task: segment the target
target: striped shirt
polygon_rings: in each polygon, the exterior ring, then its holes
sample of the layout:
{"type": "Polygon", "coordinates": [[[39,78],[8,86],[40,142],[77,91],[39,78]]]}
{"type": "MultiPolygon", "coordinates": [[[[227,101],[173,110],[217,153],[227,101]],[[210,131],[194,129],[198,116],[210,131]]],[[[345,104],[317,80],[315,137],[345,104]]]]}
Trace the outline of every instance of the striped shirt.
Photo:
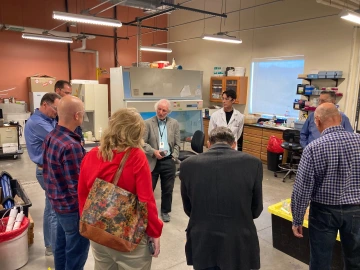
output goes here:
{"type": "Polygon", "coordinates": [[[323,130],[320,138],[315,140],[304,149],[299,166],[292,195],[291,206],[293,217],[293,225],[298,226],[302,225],[305,212],[310,200],[321,204],[332,205],[360,204],[360,134],[352,133],[347,131],[341,126],[334,126],[323,130]]]}
{"type": "Polygon", "coordinates": [[[81,162],[85,154],[85,149],[80,145],[81,140],[79,135],[62,126],[57,125],[53,131],[51,131],[45,139],[43,145],[44,150],[43,159],[43,170],[45,189],[49,199],[54,209],[58,213],[69,213],[78,211],[78,193],[77,189],[78,185],[78,180],[81,162]]]}

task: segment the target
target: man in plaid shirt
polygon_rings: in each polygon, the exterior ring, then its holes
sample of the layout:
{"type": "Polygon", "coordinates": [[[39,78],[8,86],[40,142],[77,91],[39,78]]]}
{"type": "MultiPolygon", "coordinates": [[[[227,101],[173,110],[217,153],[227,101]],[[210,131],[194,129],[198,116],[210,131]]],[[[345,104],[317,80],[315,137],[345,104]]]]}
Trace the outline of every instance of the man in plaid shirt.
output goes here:
{"type": "Polygon", "coordinates": [[[322,136],[310,143],[304,150],[300,163],[292,195],[291,206],[293,217],[293,232],[296,237],[303,238],[302,227],[305,212],[310,200],[309,230],[310,248],[310,269],[327,270],[331,268],[332,253],[338,231],[340,231],[340,235],[345,265],[345,269],[360,269],[360,135],[346,131],[341,125],[341,115],[333,103],[325,103],[316,108],[314,121],[322,136]]]}
{"type": "Polygon", "coordinates": [[[56,214],[58,222],[57,227],[57,233],[54,257],[55,265],[55,270],[78,270],[83,269],[88,255],[89,245],[89,240],[83,237],[79,233],[79,218],[78,195],[77,189],[80,166],[82,160],[85,154],[85,151],[81,144],[80,136],[74,133],[75,129],[82,124],[84,113],[84,106],[80,99],[69,95],[62,98],[59,103],[58,108],[59,121],[55,129],[48,134],[43,143],[44,152],[43,157],[43,172],[46,192],[56,214]]]}

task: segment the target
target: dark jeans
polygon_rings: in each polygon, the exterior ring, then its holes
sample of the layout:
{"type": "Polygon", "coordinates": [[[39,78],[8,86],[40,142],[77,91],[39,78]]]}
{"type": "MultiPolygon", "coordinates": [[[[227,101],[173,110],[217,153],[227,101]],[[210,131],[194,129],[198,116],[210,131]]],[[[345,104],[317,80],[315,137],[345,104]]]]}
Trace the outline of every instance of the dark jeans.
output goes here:
{"type": "Polygon", "coordinates": [[[340,235],[345,267],[346,270],[351,270],[360,269],[360,205],[340,205],[336,206],[332,205],[325,205],[313,202],[312,202],[310,207],[309,224],[310,252],[310,270],[326,270],[331,269],[332,254],[337,235],[338,230],[340,231],[340,235]]]}
{"type": "Polygon", "coordinates": [[[90,244],[88,239],[80,235],[79,230],[79,213],[77,212],[72,213],[62,214],[56,213],[58,222],[57,229],[57,235],[55,251],[54,255],[55,269],[58,270],[82,270],[86,262],[88,256],[89,246],[90,244]]]}
{"type": "Polygon", "coordinates": [[[160,175],[161,187],[161,213],[167,213],[171,212],[172,198],[173,190],[174,186],[176,169],[174,160],[171,158],[165,158],[167,159],[158,160],[154,169],[152,172],[152,186],[154,191],[158,181],[160,175]]]}

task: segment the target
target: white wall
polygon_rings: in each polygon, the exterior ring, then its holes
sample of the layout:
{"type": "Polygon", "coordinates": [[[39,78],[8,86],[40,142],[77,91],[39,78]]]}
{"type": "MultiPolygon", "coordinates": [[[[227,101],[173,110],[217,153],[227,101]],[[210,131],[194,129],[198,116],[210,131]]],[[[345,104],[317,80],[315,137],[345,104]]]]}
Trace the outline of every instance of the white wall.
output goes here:
{"type": "MultiPolygon", "coordinates": [[[[330,15],[336,15],[328,17],[277,26],[239,32],[229,33],[243,40],[242,44],[238,45],[207,41],[200,39],[196,39],[184,42],[169,44],[173,51],[169,58],[175,57],[177,64],[181,64],[184,69],[204,70],[203,98],[205,106],[209,105],[209,82],[215,66],[244,66],[247,70],[245,75],[249,76],[251,62],[252,58],[257,58],[301,55],[305,55],[305,74],[313,69],[324,70],[343,70],[346,79],[340,86],[340,91],[347,95],[346,91],[357,91],[349,82],[350,61],[353,41],[354,25],[341,19],[337,15],[341,10],[319,4],[314,0],[286,0],[242,11],[240,15],[240,29],[246,29],[265,26],[330,15]]],[[[203,21],[172,28],[168,35],[168,42],[195,37],[199,37],[204,33],[213,34],[220,31],[220,17],[205,20],[205,32],[203,21]]],[[[200,14],[187,11],[176,11],[171,14],[169,21],[170,26],[179,24],[204,17],[200,14]]],[[[195,0],[185,5],[203,10],[205,1],[207,11],[221,13],[221,0],[195,0]]],[[[245,8],[266,3],[273,2],[269,0],[227,0],[227,12],[241,8],[245,8]]],[[[229,14],[221,31],[239,30],[239,12],[229,14]]],[[[339,102],[342,110],[346,109],[346,95],[339,102]]],[[[247,112],[246,105],[236,105],[241,112],[247,112]]],[[[276,89],[268,89],[274,92],[274,99],[276,99],[276,89]]],[[[295,85],[290,91],[297,91],[295,85]]],[[[289,106],[293,101],[289,100],[289,106]]]]}

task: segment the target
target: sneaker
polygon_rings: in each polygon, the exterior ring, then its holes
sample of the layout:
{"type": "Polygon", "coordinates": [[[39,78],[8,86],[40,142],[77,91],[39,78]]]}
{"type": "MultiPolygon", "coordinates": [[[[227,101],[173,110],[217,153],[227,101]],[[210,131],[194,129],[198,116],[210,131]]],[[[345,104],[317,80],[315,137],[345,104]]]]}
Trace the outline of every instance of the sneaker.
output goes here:
{"type": "Polygon", "coordinates": [[[164,222],[170,222],[170,215],[167,213],[161,213],[161,217],[164,222]]]}
{"type": "Polygon", "coordinates": [[[47,247],[46,246],[45,252],[45,256],[52,256],[53,255],[51,246],[47,247]]]}

